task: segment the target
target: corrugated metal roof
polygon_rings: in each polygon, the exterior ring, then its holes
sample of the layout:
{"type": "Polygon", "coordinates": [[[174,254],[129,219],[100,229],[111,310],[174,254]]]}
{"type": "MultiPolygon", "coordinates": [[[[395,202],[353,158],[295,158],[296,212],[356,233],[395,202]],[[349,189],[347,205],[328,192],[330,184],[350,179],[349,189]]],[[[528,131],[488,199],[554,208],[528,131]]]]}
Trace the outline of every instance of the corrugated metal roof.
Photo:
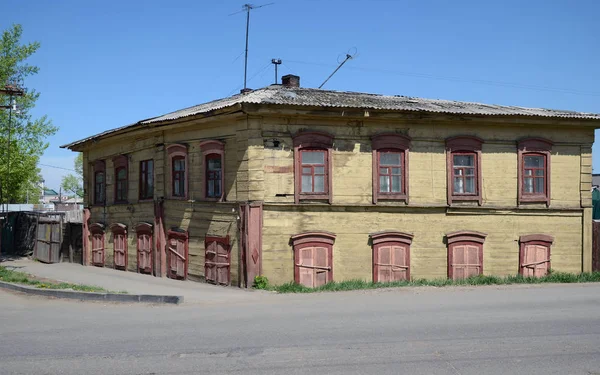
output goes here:
{"type": "Polygon", "coordinates": [[[240,94],[172,112],[164,115],[140,121],[138,123],[107,131],[99,134],[61,147],[72,147],[92,139],[104,136],[123,129],[202,114],[243,103],[318,107],[349,108],[371,110],[403,111],[428,112],[454,114],[495,116],[527,116],[600,120],[600,114],[548,109],[484,104],[480,103],[418,98],[403,96],[390,96],[364,93],[332,91],[309,88],[291,88],[278,85],[272,85],[244,94],[240,94]]]}

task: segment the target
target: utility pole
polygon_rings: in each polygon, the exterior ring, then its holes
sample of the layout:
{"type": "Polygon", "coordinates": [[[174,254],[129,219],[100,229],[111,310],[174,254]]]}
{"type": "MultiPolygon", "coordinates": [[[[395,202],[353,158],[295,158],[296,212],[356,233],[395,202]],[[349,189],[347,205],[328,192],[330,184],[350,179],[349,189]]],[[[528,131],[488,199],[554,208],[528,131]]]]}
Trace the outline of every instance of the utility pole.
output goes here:
{"type": "MultiPolygon", "coordinates": [[[[6,212],[8,212],[8,206],[10,202],[9,186],[8,181],[10,177],[10,164],[11,136],[12,116],[12,112],[17,110],[16,102],[15,97],[24,95],[24,90],[20,88],[15,84],[9,84],[4,87],[4,89],[0,89],[0,94],[9,95],[9,105],[0,106],[0,108],[9,109],[8,131],[7,144],[7,175],[4,182],[0,188],[4,189],[5,186],[7,191],[6,198],[6,212]]],[[[3,194],[0,190],[0,198],[3,194]]]]}

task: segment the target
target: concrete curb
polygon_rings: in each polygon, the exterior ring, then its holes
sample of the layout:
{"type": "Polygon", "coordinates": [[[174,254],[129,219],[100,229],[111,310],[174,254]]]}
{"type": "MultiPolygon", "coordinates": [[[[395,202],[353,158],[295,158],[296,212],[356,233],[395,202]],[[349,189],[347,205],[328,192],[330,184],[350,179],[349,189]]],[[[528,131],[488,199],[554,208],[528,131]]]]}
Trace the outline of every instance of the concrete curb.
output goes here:
{"type": "Polygon", "coordinates": [[[145,294],[137,295],[126,294],[108,293],[85,292],[55,289],[42,289],[21,285],[0,281],[0,288],[12,290],[29,294],[58,298],[73,299],[87,301],[123,302],[128,303],[138,302],[145,303],[180,304],[184,301],[184,296],[160,295],[149,295],[145,294]]]}

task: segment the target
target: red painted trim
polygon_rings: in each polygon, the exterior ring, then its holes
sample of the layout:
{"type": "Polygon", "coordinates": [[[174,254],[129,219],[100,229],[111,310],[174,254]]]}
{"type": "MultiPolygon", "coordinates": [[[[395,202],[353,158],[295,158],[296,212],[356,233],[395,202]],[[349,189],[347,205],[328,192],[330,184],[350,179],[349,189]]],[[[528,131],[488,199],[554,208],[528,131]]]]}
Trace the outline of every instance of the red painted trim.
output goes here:
{"type": "Polygon", "coordinates": [[[136,236],[136,249],[137,271],[139,273],[145,273],[152,274],[154,269],[154,246],[153,225],[149,223],[144,222],[140,222],[135,226],[136,236]],[[150,254],[150,266],[151,264],[150,272],[142,271],[140,267],[140,258],[139,237],[142,235],[146,235],[150,236],[150,243],[152,247],[150,254]]]}
{"type": "Polygon", "coordinates": [[[551,248],[554,241],[554,237],[550,235],[544,234],[531,234],[529,235],[524,235],[519,237],[519,274],[523,276],[523,272],[524,268],[523,265],[525,258],[525,247],[528,245],[537,245],[547,247],[548,270],[551,269],[551,248]]]}
{"type": "Polygon", "coordinates": [[[225,155],[224,148],[225,144],[223,142],[215,140],[211,140],[200,143],[200,148],[203,155],[203,173],[204,183],[202,186],[202,191],[201,196],[203,201],[225,201],[225,155]],[[212,154],[218,154],[221,158],[221,197],[207,197],[208,166],[207,161],[207,157],[212,154]]]}
{"type": "Polygon", "coordinates": [[[294,154],[294,183],[295,189],[294,193],[295,203],[297,204],[302,200],[327,200],[330,205],[333,201],[333,181],[332,177],[333,173],[332,167],[333,161],[332,157],[333,141],[333,136],[327,133],[315,131],[302,131],[293,136],[294,154]],[[326,151],[325,157],[327,176],[326,180],[325,193],[301,193],[301,186],[302,167],[301,162],[301,152],[304,150],[315,150],[326,151]]]}
{"type": "Polygon", "coordinates": [[[370,233],[369,236],[371,239],[373,245],[385,242],[398,242],[410,245],[414,236],[414,235],[410,233],[390,230],[391,231],[385,231],[370,233]]]}
{"type": "Polygon", "coordinates": [[[104,267],[105,263],[105,252],[106,254],[105,238],[104,225],[100,223],[94,223],[90,225],[89,229],[92,236],[92,248],[91,261],[92,265],[100,267],[104,267]],[[95,235],[101,235],[102,247],[102,262],[100,263],[94,263],[93,258],[93,236],[95,235]]]}
{"type": "Polygon", "coordinates": [[[128,170],[128,157],[125,155],[120,155],[116,157],[112,158],[114,170],[114,204],[127,203],[128,201],[128,181],[129,177],[128,170]],[[119,181],[118,177],[118,173],[121,169],[125,169],[125,176],[123,193],[124,197],[123,199],[118,199],[118,185],[119,181]]]}
{"type": "Polygon", "coordinates": [[[167,147],[167,152],[169,160],[170,171],[169,180],[171,181],[169,195],[170,199],[184,200],[188,199],[189,191],[189,174],[190,168],[188,160],[188,153],[187,146],[182,144],[174,144],[167,147]],[[175,187],[174,172],[174,162],[179,158],[183,158],[184,164],[184,172],[183,170],[184,178],[184,192],[183,196],[178,196],[174,195],[175,187]]]}
{"type": "Polygon", "coordinates": [[[113,223],[109,227],[113,235],[113,268],[125,271],[127,270],[128,260],[128,248],[127,227],[125,224],[119,223],[113,223]],[[123,241],[123,245],[125,261],[125,266],[117,266],[115,261],[116,245],[116,235],[124,235],[123,241]]]}
{"type": "Polygon", "coordinates": [[[377,204],[378,200],[404,200],[408,205],[408,180],[409,182],[408,173],[409,170],[408,165],[408,157],[409,149],[387,149],[374,149],[372,152],[372,159],[373,163],[372,168],[372,184],[373,188],[372,195],[373,203],[377,204]],[[390,193],[380,192],[380,158],[382,152],[392,152],[401,154],[400,167],[402,175],[401,177],[402,191],[398,193],[390,193]]]}
{"type": "Polygon", "coordinates": [[[460,231],[451,232],[446,234],[447,244],[447,261],[448,279],[454,279],[452,259],[453,250],[455,246],[468,245],[474,246],[478,248],[478,254],[480,263],[479,274],[483,275],[483,245],[488,234],[475,231],[462,230],[460,231]]]}
{"type": "Polygon", "coordinates": [[[407,150],[410,148],[412,139],[408,136],[403,135],[395,133],[381,133],[375,135],[371,137],[373,150],[384,149],[392,149],[407,150]]]}
{"type": "Polygon", "coordinates": [[[166,262],[167,262],[166,255],[166,238],[164,224],[164,201],[160,200],[154,201],[154,236],[156,245],[153,250],[153,258],[155,261],[153,268],[158,277],[167,277],[166,271],[167,267],[166,262]]]}
{"type": "Polygon", "coordinates": [[[330,265],[330,269],[328,273],[327,282],[333,281],[334,270],[333,259],[333,245],[335,241],[336,235],[330,232],[322,231],[307,231],[292,236],[290,240],[294,253],[294,281],[300,284],[299,269],[298,265],[300,261],[300,251],[302,248],[319,246],[327,249],[328,253],[328,264],[330,265]]]}
{"type": "MultiPolygon", "coordinates": [[[[184,246],[185,259],[184,266],[184,275],[183,280],[186,280],[188,275],[189,255],[189,235],[187,231],[183,231],[169,230],[168,233],[167,244],[165,245],[169,246],[172,239],[183,242],[184,246]]],[[[180,278],[177,275],[172,273],[170,267],[170,260],[171,254],[170,250],[167,261],[169,264],[167,275],[169,278],[178,279],[180,278]]]]}
{"type": "Polygon", "coordinates": [[[529,202],[534,202],[545,203],[549,207],[551,200],[551,152],[553,144],[550,140],[539,138],[527,138],[519,141],[517,145],[518,153],[518,204],[529,202]],[[524,162],[523,157],[529,154],[545,156],[545,194],[528,194],[523,191],[524,185],[524,162]]]}
{"type": "Polygon", "coordinates": [[[475,242],[483,244],[488,234],[480,232],[474,231],[462,230],[448,233],[446,233],[447,242],[450,244],[459,241],[466,241],[475,242]]]}
{"type": "Polygon", "coordinates": [[[447,195],[448,205],[452,205],[453,201],[475,201],[482,206],[482,187],[481,154],[482,144],[485,142],[480,138],[473,136],[454,136],[446,139],[446,150],[447,182],[447,195]],[[474,155],[475,170],[476,176],[476,194],[455,194],[453,190],[453,177],[454,171],[453,154],[470,154],[474,155]]]}

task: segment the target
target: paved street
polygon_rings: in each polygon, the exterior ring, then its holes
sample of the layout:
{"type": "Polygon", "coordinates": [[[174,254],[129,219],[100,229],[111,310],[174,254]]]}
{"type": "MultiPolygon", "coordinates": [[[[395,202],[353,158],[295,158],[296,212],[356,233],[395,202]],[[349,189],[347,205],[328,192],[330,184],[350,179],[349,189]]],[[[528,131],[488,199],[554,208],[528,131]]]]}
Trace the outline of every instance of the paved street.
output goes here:
{"type": "Polygon", "coordinates": [[[258,294],[259,298],[201,305],[162,306],[86,303],[26,296],[0,291],[0,374],[161,374],[234,373],[257,374],[505,374],[600,374],[600,284],[435,289],[423,288],[307,295],[280,295],[258,294]]]}

